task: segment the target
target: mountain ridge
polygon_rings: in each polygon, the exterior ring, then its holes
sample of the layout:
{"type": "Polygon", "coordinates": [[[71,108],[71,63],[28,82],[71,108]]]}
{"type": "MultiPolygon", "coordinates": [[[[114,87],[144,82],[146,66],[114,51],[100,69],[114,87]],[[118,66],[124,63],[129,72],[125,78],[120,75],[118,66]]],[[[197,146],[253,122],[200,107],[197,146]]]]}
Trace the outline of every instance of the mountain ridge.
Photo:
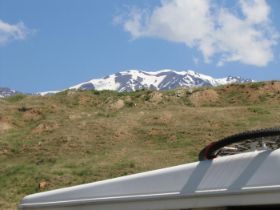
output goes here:
{"type": "MultiPolygon", "coordinates": [[[[164,69],[156,71],[151,71],[137,70],[133,69],[119,72],[100,78],[94,79],[72,86],[66,89],[79,90],[111,90],[121,92],[128,92],[135,91],[140,89],[163,90],[167,90],[174,89],[182,87],[190,87],[188,88],[207,86],[211,87],[228,84],[236,83],[255,82],[251,79],[245,79],[238,76],[230,76],[223,78],[216,78],[190,70],[180,71],[169,69],[164,69]]],[[[61,91],[48,91],[44,92],[41,92],[38,94],[43,95],[56,93],[61,91]]]]}
{"type": "MultiPolygon", "coordinates": [[[[215,78],[208,75],[202,74],[192,70],[179,71],[171,69],[164,69],[156,71],[149,71],[132,69],[132,70],[121,71],[101,78],[94,79],[84,82],[78,84],[62,90],[46,91],[36,93],[32,93],[32,94],[45,96],[43,95],[54,94],[66,90],[109,90],[121,92],[130,92],[142,89],[157,90],[169,90],[178,88],[182,88],[205,87],[205,86],[210,87],[235,83],[241,83],[254,82],[254,80],[241,78],[240,76],[229,76],[222,78],[215,78]]],[[[22,92],[14,90],[4,87],[0,88],[0,98],[11,96],[17,94],[21,94],[22,92]]]]}

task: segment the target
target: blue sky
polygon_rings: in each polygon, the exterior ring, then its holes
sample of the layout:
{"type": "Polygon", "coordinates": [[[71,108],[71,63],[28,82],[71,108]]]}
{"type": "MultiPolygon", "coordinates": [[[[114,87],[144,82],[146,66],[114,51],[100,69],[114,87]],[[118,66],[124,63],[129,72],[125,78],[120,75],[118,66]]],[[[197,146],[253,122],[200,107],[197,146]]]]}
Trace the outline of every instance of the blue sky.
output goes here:
{"type": "Polygon", "coordinates": [[[171,1],[125,0],[82,0],[50,0],[46,1],[30,0],[0,0],[0,87],[7,87],[26,92],[35,92],[62,89],[91,79],[100,77],[123,70],[133,69],[154,70],[169,68],[179,70],[191,69],[215,77],[224,77],[230,75],[236,75],[257,80],[280,80],[280,47],[279,42],[280,20],[280,1],[274,0],[231,1],[227,0],[209,1],[175,0],[171,1]],[[193,16],[185,15],[193,11],[193,16]],[[197,2],[195,6],[192,2],[197,2]]]}

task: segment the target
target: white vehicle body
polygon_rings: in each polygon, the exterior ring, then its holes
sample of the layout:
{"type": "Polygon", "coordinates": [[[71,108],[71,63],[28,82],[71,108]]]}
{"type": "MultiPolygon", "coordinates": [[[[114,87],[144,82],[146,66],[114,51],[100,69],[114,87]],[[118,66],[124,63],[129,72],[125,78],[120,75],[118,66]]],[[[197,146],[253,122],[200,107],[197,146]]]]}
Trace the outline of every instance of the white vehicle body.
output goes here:
{"type": "Polygon", "coordinates": [[[280,149],[272,151],[258,151],[217,158],[213,160],[202,161],[163,169],[146,172],[103,181],[50,191],[27,196],[21,202],[18,209],[31,210],[152,210],[175,209],[188,209],[218,207],[235,206],[266,205],[280,205],[280,149]]]}

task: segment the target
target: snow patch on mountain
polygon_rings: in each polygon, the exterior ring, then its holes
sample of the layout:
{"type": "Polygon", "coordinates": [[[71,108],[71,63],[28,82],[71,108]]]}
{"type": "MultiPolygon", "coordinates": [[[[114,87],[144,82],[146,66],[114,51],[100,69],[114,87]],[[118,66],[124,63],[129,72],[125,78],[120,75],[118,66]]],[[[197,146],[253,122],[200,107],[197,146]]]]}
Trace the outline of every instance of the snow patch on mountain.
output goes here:
{"type": "Polygon", "coordinates": [[[76,89],[87,90],[91,89],[102,90],[115,90],[119,88],[119,84],[115,82],[116,78],[116,76],[117,75],[113,74],[100,79],[93,79],[87,82],[82,83],[69,88],[70,89],[76,89]]]}
{"type": "Polygon", "coordinates": [[[20,94],[20,92],[18,92],[18,91],[3,87],[0,87],[0,98],[8,97],[13,95],[20,94]]]}
{"type": "MultiPolygon", "coordinates": [[[[61,92],[61,91],[45,91],[45,92],[39,92],[39,93],[37,93],[35,95],[41,95],[41,96],[52,95],[52,94],[55,94],[61,92]]],[[[62,90],[63,91],[63,90],[62,90]]]]}

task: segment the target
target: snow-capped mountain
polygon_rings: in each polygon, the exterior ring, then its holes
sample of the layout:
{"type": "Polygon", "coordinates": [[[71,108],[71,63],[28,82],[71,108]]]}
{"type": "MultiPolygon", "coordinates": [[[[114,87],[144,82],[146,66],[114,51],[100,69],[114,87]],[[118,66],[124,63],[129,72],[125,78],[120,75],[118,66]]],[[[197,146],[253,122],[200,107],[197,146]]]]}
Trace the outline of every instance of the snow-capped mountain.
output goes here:
{"type": "MultiPolygon", "coordinates": [[[[214,78],[210,76],[202,74],[196,72],[191,70],[183,71],[179,71],[168,69],[162,69],[164,70],[154,71],[132,70],[123,71],[113,74],[104,77],[99,79],[93,79],[89,81],[81,83],[66,89],[79,90],[112,90],[122,92],[128,92],[137,90],[145,88],[145,89],[160,90],[168,90],[177,88],[182,87],[191,87],[212,86],[216,86],[235,83],[255,82],[250,79],[245,79],[238,76],[230,76],[223,78],[214,78]]],[[[7,88],[0,87],[0,98],[11,96],[16,94],[20,94],[21,92],[7,88]]],[[[56,90],[57,91],[49,91],[34,93],[36,95],[40,95],[55,94],[64,90],[56,90]]]]}
{"type": "Polygon", "coordinates": [[[70,87],[69,89],[85,90],[113,90],[121,92],[128,91],[133,91],[144,88],[148,89],[159,90],[165,90],[174,89],[180,87],[190,87],[211,86],[215,86],[234,83],[254,82],[250,79],[245,79],[238,77],[229,76],[225,78],[215,78],[202,74],[196,72],[191,70],[185,71],[178,71],[165,69],[160,71],[151,72],[139,70],[132,70],[124,71],[110,75],[100,79],[93,79],[89,81],[70,87]]]}
{"type": "Polygon", "coordinates": [[[17,94],[21,93],[20,92],[13,90],[12,90],[8,88],[0,87],[0,98],[2,98],[10,96],[17,94]]]}

